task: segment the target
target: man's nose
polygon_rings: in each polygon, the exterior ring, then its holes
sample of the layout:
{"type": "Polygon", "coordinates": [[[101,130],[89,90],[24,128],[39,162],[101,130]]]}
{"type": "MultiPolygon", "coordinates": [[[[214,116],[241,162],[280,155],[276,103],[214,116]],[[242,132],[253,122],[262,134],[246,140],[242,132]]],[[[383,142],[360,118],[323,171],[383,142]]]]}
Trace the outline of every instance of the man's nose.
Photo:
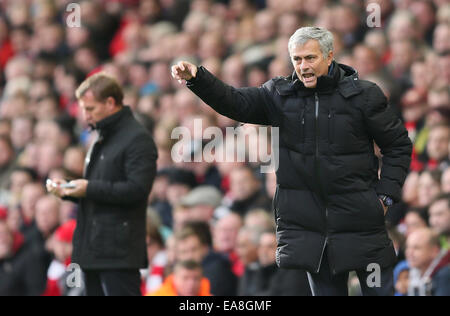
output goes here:
{"type": "Polygon", "coordinates": [[[303,60],[300,65],[300,69],[303,71],[305,71],[309,69],[309,64],[304,60],[303,60]]]}

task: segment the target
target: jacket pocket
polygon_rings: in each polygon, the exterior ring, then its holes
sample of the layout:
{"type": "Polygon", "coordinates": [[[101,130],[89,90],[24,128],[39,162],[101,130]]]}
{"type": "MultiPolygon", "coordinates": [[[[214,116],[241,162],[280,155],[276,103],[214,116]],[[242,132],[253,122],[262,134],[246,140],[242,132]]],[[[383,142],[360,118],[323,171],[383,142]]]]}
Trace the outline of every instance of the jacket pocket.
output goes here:
{"type": "Polygon", "coordinates": [[[284,113],[283,121],[280,127],[280,137],[292,148],[296,148],[298,152],[301,150],[305,141],[306,119],[305,120],[306,115],[304,107],[300,111],[294,112],[288,112],[284,113]]]}
{"type": "Polygon", "coordinates": [[[383,207],[381,203],[382,203],[379,198],[375,190],[373,190],[373,193],[375,197],[376,208],[377,210],[377,215],[381,216],[383,219],[384,221],[385,215],[384,209],[383,207]]]}
{"type": "Polygon", "coordinates": [[[130,222],[126,221],[124,221],[115,227],[115,255],[118,257],[123,257],[127,255],[128,254],[128,250],[130,246],[131,236],[130,222]]]}
{"type": "Polygon", "coordinates": [[[91,232],[89,241],[91,249],[97,258],[120,258],[125,256],[128,254],[128,250],[130,246],[131,235],[130,225],[128,221],[118,222],[99,222],[98,220],[94,220],[92,224],[91,232]]]}

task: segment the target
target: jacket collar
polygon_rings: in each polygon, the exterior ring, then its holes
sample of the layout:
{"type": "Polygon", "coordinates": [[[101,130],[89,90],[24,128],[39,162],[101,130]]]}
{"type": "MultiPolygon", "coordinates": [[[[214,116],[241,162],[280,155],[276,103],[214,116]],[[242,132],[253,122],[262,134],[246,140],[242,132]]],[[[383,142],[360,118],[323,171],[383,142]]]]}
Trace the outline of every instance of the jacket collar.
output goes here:
{"type": "Polygon", "coordinates": [[[317,84],[316,88],[306,88],[302,82],[299,79],[295,71],[293,73],[290,78],[288,77],[282,77],[275,79],[275,87],[279,94],[284,96],[297,93],[302,96],[310,95],[314,93],[324,94],[325,93],[330,93],[336,89],[346,98],[347,98],[360,93],[362,89],[360,85],[357,71],[351,67],[343,64],[338,64],[337,62],[333,61],[328,74],[317,79],[317,84]]]}
{"type": "Polygon", "coordinates": [[[132,115],[131,109],[127,106],[123,106],[122,109],[115,113],[105,118],[97,123],[95,129],[97,129],[102,136],[104,137],[115,129],[123,118],[128,117],[132,115]]]}

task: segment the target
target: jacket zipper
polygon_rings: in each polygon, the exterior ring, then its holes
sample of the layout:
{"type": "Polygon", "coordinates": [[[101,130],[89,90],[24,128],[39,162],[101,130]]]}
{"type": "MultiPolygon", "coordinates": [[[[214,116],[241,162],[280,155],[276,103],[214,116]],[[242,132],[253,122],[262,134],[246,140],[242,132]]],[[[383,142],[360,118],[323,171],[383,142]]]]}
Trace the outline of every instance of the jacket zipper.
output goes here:
{"type": "MultiPolygon", "coordinates": [[[[319,178],[318,169],[319,143],[319,121],[318,123],[319,117],[319,99],[318,94],[319,93],[315,92],[315,133],[315,138],[316,142],[315,146],[316,146],[315,150],[316,168],[317,177],[319,182],[320,182],[319,178]]],[[[321,266],[326,247],[328,243],[328,230],[327,226],[328,218],[328,209],[326,206],[325,211],[325,230],[326,234],[325,239],[320,258],[319,263],[317,270],[317,273],[319,273],[321,266]]]]}
{"type": "MultiPolygon", "coordinates": [[[[325,229],[326,231],[326,235],[324,243],[321,254],[318,267],[316,273],[319,273],[320,271],[321,266],[326,247],[328,243],[328,231],[327,227],[328,217],[328,208],[326,208],[325,211],[325,215],[326,219],[325,224],[326,225],[325,229]]],[[[328,259],[329,261],[329,258],[328,259]]],[[[329,263],[330,265],[330,262],[329,263]]]]}
{"type": "Polygon", "coordinates": [[[319,127],[318,123],[319,113],[319,100],[317,92],[315,94],[315,124],[315,132],[316,148],[316,159],[318,158],[319,152],[319,127]]]}
{"type": "MultiPolygon", "coordinates": [[[[328,244],[328,236],[326,236],[324,244],[322,250],[320,258],[318,267],[316,271],[316,273],[319,273],[320,271],[321,266],[323,259],[323,258],[327,244],[328,244]]],[[[328,213],[328,210],[326,210],[326,213],[328,213]]]]}

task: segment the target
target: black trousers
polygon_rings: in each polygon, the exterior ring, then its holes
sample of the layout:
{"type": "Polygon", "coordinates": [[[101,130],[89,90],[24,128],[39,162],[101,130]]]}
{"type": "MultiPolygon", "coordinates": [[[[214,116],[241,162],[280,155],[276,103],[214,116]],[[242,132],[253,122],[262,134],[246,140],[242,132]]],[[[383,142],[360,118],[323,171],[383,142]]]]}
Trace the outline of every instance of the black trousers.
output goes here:
{"type": "MultiPolygon", "coordinates": [[[[349,272],[341,273],[342,274],[332,275],[328,262],[327,251],[325,251],[322,260],[321,266],[318,274],[310,273],[308,271],[308,278],[313,296],[348,296],[348,286],[349,272]]],[[[393,275],[393,268],[380,268],[379,284],[370,284],[372,280],[373,271],[359,270],[356,271],[361,287],[362,294],[365,296],[393,296],[394,292],[393,275]]]]}
{"type": "Polygon", "coordinates": [[[87,296],[141,296],[140,288],[141,284],[141,280],[139,270],[84,270],[85,286],[87,296]]]}

